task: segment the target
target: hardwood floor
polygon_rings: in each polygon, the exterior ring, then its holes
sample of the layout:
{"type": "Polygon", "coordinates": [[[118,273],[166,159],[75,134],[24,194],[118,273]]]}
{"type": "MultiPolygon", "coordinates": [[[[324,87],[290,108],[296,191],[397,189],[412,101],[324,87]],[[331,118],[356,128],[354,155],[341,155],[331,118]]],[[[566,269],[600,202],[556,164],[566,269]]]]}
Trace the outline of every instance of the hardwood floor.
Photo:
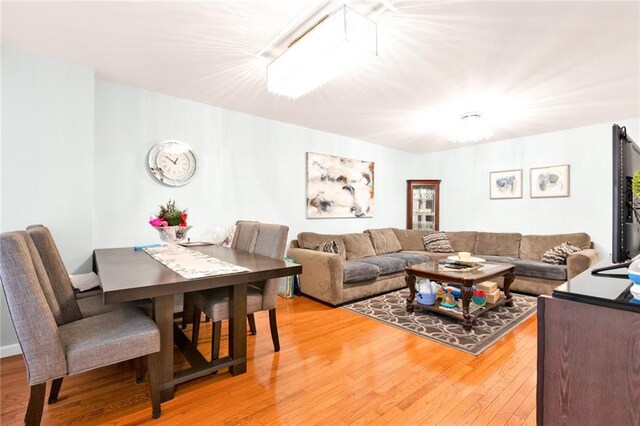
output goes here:
{"type": "MultiPolygon", "coordinates": [[[[148,384],[135,385],[133,363],[125,363],[65,378],[57,404],[45,406],[42,424],[97,424],[130,425],[146,423],[155,425],[238,424],[336,425],[349,424],[492,424],[535,424],[536,342],[536,319],[532,317],[479,356],[475,357],[371,320],[345,310],[330,308],[308,299],[299,297],[289,301],[278,298],[278,320],[282,352],[274,353],[270,335],[267,311],[256,314],[258,336],[248,336],[248,373],[234,377],[226,372],[177,387],[175,399],[162,405],[162,418],[152,421],[148,384]]],[[[20,355],[0,360],[1,413],[0,424],[5,425],[22,424],[28,398],[25,369],[20,355]]],[[[211,330],[210,323],[201,327],[199,348],[209,354],[211,330]]],[[[226,341],[227,331],[223,325],[222,336],[226,341]]],[[[221,354],[228,350],[223,340],[221,354]]],[[[185,363],[178,354],[176,364],[185,363]]]]}

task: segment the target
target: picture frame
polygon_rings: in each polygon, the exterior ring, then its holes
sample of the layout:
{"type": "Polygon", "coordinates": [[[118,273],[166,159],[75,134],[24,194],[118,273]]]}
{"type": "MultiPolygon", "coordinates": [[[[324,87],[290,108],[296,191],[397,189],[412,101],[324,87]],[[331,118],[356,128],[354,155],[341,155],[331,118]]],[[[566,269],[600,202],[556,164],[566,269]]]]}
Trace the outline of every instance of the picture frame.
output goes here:
{"type": "Polygon", "coordinates": [[[530,168],[530,198],[547,198],[570,197],[570,164],[564,164],[562,165],[549,166],[534,168],[530,168]]]}
{"type": "Polygon", "coordinates": [[[523,198],[523,169],[515,169],[513,170],[507,170],[490,172],[490,200],[509,199],[519,199],[523,198]]]}

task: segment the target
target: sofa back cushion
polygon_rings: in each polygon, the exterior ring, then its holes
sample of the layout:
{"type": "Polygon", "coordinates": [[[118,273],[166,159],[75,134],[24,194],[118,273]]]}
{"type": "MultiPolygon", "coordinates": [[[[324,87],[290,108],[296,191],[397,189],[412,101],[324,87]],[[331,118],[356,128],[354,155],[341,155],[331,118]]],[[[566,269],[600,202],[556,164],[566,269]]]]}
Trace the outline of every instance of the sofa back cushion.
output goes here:
{"type": "Polygon", "coordinates": [[[556,246],[565,242],[569,242],[574,245],[583,249],[591,248],[591,240],[589,235],[585,233],[572,233],[568,234],[540,235],[523,235],[520,248],[520,258],[522,259],[535,260],[540,261],[545,252],[556,246]]]}
{"type": "Polygon", "coordinates": [[[393,228],[392,230],[399,242],[402,250],[407,251],[424,251],[424,247],[422,239],[423,236],[431,234],[435,232],[430,230],[415,230],[399,229],[393,228]]]}
{"type": "Polygon", "coordinates": [[[339,253],[343,259],[346,259],[346,247],[342,235],[325,234],[321,234],[310,232],[303,232],[298,234],[297,238],[298,244],[301,248],[312,250],[315,250],[316,246],[332,241],[336,241],[339,249],[339,253]]]}
{"type": "Polygon", "coordinates": [[[481,255],[487,255],[510,256],[517,257],[520,252],[520,244],[522,235],[518,233],[497,233],[479,232],[474,253],[481,255]]]}
{"type": "Polygon", "coordinates": [[[446,232],[454,252],[469,252],[474,253],[476,245],[476,240],[479,232],[473,231],[460,231],[458,232],[446,232]]]}
{"type": "Polygon", "coordinates": [[[353,260],[376,255],[374,248],[368,235],[364,233],[355,233],[351,234],[347,234],[341,235],[346,249],[346,260],[353,260]]]}
{"type": "Polygon", "coordinates": [[[391,228],[387,228],[385,229],[378,229],[366,230],[365,233],[369,235],[372,244],[377,255],[399,252],[402,248],[400,242],[391,228]]]}

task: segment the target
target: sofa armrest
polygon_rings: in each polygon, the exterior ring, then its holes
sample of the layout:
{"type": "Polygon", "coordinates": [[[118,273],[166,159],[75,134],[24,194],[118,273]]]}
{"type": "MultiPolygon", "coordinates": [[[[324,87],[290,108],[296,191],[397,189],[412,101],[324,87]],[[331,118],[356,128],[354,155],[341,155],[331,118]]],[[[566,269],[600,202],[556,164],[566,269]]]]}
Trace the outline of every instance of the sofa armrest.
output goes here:
{"type": "Polygon", "coordinates": [[[571,279],[581,273],[588,269],[597,263],[599,259],[599,253],[594,249],[585,249],[578,252],[572,254],[567,257],[567,278],[571,279]]]}
{"type": "Polygon", "coordinates": [[[303,272],[300,276],[300,284],[301,292],[305,294],[333,305],[337,305],[343,302],[343,279],[344,265],[342,257],[338,254],[329,253],[306,249],[296,248],[290,248],[287,252],[287,257],[294,259],[298,263],[303,265],[303,272]]]}

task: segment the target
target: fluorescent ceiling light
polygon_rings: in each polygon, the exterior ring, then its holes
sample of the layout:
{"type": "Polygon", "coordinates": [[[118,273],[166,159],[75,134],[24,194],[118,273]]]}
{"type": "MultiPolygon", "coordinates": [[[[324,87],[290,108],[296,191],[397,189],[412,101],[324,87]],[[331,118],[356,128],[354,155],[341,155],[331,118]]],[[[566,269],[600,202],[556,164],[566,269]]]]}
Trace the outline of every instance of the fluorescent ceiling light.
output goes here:
{"type": "Polygon", "coordinates": [[[493,132],[491,124],[480,112],[469,112],[468,113],[462,114],[452,130],[451,131],[449,140],[453,142],[475,142],[487,139],[493,136],[493,132]]]}
{"type": "Polygon", "coordinates": [[[358,67],[371,57],[377,55],[377,29],[375,23],[345,6],[343,6],[326,17],[292,43],[286,51],[267,66],[267,87],[269,92],[295,99],[308,93],[340,75],[358,67]]]}

